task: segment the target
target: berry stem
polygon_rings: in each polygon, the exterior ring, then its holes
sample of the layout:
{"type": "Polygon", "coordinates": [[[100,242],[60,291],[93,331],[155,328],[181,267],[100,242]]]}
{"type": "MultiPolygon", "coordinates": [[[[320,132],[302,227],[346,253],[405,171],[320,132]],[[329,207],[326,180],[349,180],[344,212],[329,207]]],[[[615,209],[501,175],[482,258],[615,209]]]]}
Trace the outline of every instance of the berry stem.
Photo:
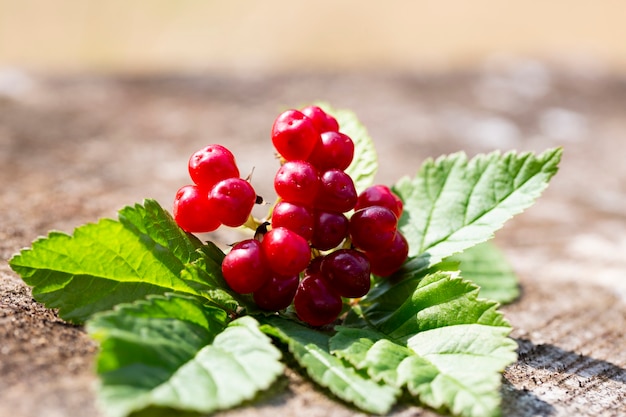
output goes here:
{"type": "Polygon", "coordinates": [[[276,198],[273,203],[272,203],[265,220],[267,222],[271,222],[272,217],[274,209],[276,206],[281,200],[280,198],[276,198]]]}
{"type": "Polygon", "coordinates": [[[342,245],[341,244],[341,249],[353,249],[352,241],[349,235],[345,238],[345,239],[342,245]]]}
{"type": "Polygon", "coordinates": [[[350,302],[350,306],[352,307],[352,312],[353,312],[360,318],[364,320],[367,324],[373,328],[375,328],[374,322],[373,324],[364,313],[361,307],[360,302],[361,299],[359,299],[355,302],[350,302]]]}
{"type": "Polygon", "coordinates": [[[263,223],[254,218],[254,217],[251,213],[248,217],[248,218],[244,224],[242,226],[256,232],[257,228],[263,223]]]}

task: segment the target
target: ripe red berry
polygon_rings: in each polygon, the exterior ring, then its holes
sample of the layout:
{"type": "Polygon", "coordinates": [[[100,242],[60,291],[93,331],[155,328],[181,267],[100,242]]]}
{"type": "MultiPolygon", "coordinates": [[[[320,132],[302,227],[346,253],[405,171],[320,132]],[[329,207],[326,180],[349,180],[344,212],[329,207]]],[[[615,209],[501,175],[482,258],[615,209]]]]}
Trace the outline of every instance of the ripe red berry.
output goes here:
{"type": "Polygon", "coordinates": [[[303,237],[292,231],[283,227],[277,227],[269,231],[263,238],[262,244],[264,253],[271,270],[280,275],[296,275],[303,271],[307,266],[311,258],[311,252],[308,243],[303,237]]]}
{"type": "Polygon", "coordinates": [[[330,284],[318,274],[306,275],[301,281],[296,292],[294,299],[294,306],[297,316],[303,321],[313,326],[322,326],[330,323],[336,320],[342,309],[343,305],[341,297],[337,292],[333,290],[330,284]]]}
{"type": "Polygon", "coordinates": [[[322,109],[318,106],[311,105],[303,108],[301,112],[311,119],[318,132],[322,133],[330,131],[335,131],[335,132],[339,130],[339,125],[336,119],[332,116],[327,113],[322,109]]]}
{"type": "Polygon", "coordinates": [[[355,210],[373,206],[381,206],[386,207],[392,211],[393,211],[397,218],[400,219],[403,209],[403,204],[399,197],[392,192],[390,188],[384,185],[375,185],[369,187],[359,194],[355,208],[355,210]]]}
{"type": "Polygon", "coordinates": [[[322,174],[320,178],[320,189],[315,203],[315,207],[320,210],[334,212],[347,212],[353,209],[357,199],[357,193],[352,179],[348,174],[338,169],[330,169],[322,174]]]}
{"type": "Polygon", "coordinates": [[[250,183],[243,179],[237,178],[229,178],[218,183],[210,190],[209,198],[214,201],[215,208],[214,211],[216,216],[222,224],[233,227],[237,227],[243,225],[249,217],[256,200],[256,193],[250,183]]]}
{"type": "Polygon", "coordinates": [[[262,287],[269,279],[271,273],[264,257],[261,243],[254,239],[248,239],[238,243],[232,247],[231,251],[226,255],[222,263],[222,273],[225,280],[231,289],[238,293],[243,294],[251,293],[262,287]]]}
{"type": "Polygon", "coordinates": [[[372,273],[379,276],[389,276],[398,270],[403,264],[407,258],[409,247],[406,239],[399,230],[394,237],[390,245],[385,248],[386,249],[366,253],[370,261],[371,269],[372,273]]]}
{"type": "Polygon", "coordinates": [[[307,240],[310,240],[313,235],[314,219],[312,211],[307,207],[285,201],[280,201],[275,206],[272,212],[271,223],[273,227],[284,227],[295,232],[307,240]]]}
{"type": "Polygon", "coordinates": [[[272,128],[271,136],[273,144],[278,153],[286,160],[306,160],[309,156],[320,139],[320,135],[311,120],[301,112],[297,110],[287,110],[278,116],[275,121],[272,128]]]}
{"type": "Polygon", "coordinates": [[[341,249],[331,253],[324,258],[321,265],[321,271],[324,277],[339,294],[343,297],[354,298],[358,298],[367,294],[370,288],[371,283],[370,278],[370,261],[366,255],[355,250],[349,249],[341,249]]]}
{"type": "Polygon", "coordinates": [[[337,247],[348,235],[349,221],[346,216],[341,213],[318,211],[314,211],[314,220],[313,233],[311,239],[312,246],[319,250],[325,251],[337,247]]]}
{"type": "Polygon", "coordinates": [[[226,147],[216,144],[212,144],[195,152],[190,158],[188,162],[188,169],[191,179],[198,185],[204,188],[209,189],[219,182],[228,178],[239,177],[239,171],[232,153],[226,147]]]}
{"type": "Polygon", "coordinates": [[[184,230],[190,233],[197,233],[210,232],[216,230],[221,224],[215,213],[215,206],[208,196],[208,191],[195,185],[187,185],[182,187],[177,191],[174,202],[173,211],[173,216],[177,224],[184,230]]]}
{"type": "Polygon", "coordinates": [[[265,284],[253,293],[253,298],[258,307],[267,311],[278,311],[286,308],[292,303],[299,283],[299,275],[283,276],[273,274],[265,284]]]}
{"type": "Polygon", "coordinates": [[[321,134],[321,138],[308,160],[320,171],[325,171],[334,168],[342,170],[347,169],[352,161],[354,154],[354,143],[350,137],[342,133],[334,131],[329,131],[321,134]]]}
{"type": "Polygon", "coordinates": [[[281,166],[277,172],[274,181],[274,188],[278,195],[284,200],[292,203],[310,206],[316,198],[320,188],[320,179],[317,171],[310,163],[303,161],[288,161],[281,166]]]}
{"type": "Polygon", "coordinates": [[[305,276],[309,275],[313,275],[320,274],[321,272],[321,264],[323,260],[323,256],[317,256],[310,261],[309,265],[305,268],[304,273],[305,276]]]}
{"type": "Polygon", "coordinates": [[[365,251],[373,251],[381,249],[389,245],[393,240],[397,230],[397,218],[393,212],[386,207],[378,206],[371,206],[357,211],[352,215],[349,226],[350,234],[354,246],[365,251]]]}

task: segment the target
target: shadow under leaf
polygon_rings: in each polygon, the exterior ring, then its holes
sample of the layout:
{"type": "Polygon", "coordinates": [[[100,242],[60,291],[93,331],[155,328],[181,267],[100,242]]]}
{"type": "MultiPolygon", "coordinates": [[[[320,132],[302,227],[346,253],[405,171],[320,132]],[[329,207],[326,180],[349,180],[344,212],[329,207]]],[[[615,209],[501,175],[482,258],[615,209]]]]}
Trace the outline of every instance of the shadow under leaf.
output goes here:
{"type": "Polygon", "coordinates": [[[505,380],[502,389],[503,400],[502,407],[502,415],[515,417],[548,416],[574,411],[581,412],[578,404],[587,403],[587,412],[589,416],[606,411],[618,411],[616,407],[620,407],[621,399],[626,393],[626,369],[606,361],[563,349],[551,344],[536,344],[526,339],[515,339],[518,344],[518,362],[507,369],[504,376],[505,380]],[[546,402],[540,396],[550,401],[546,402]]]}

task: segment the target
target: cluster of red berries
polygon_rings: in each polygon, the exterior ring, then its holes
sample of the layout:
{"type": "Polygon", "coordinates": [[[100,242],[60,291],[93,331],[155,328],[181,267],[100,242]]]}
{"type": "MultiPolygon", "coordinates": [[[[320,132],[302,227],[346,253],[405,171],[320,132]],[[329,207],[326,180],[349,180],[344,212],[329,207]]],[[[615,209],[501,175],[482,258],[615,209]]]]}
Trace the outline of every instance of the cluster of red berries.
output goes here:
{"type": "Polygon", "coordinates": [[[194,184],[181,187],[176,193],[173,210],[174,217],[178,225],[187,232],[194,233],[210,232],[215,230],[221,225],[235,227],[243,225],[248,219],[257,198],[256,193],[251,185],[247,180],[239,178],[239,171],[233,154],[224,146],[213,144],[197,151],[191,156],[188,162],[188,171],[194,184]]]}
{"type": "MultiPolygon", "coordinates": [[[[256,237],[236,243],[222,262],[222,273],[227,284],[238,293],[251,294],[259,307],[269,311],[282,310],[293,303],[296,313],[301,320],[315,326],[331,323],[340,315],[343,305],[342,298],[359,298],[369,293],[371,273],[385,277],[399,269],[408,255],[408,243],[397,227],[403,208],[402,202],[387,186],[373,185],[358,195],[352,178],[345,172],[354,157],[354,143],[350,137],[340,132],[337,120],[317,106],[309,106],[299,110],[287,110],[278,116],[272,127],[272,142],[281,159],[281,165],[274,178],[274,187],[279,199],[273,208],[270,221],[258,229],[256,237]],[[346,214],[354,210],[350,219],[346,214]]],[[[257,196],[248,197],[236,187],[231,194],[213,192],[222,182],[234,179],[249,183],[239,179],[234,158],[226,158],[220,148],[220,158],[210,154],[208,147],[190,160],[190,173],[196,185],[183,187],[177,196],[174,212],[177,221],[186,231],[197,232],[210,230],[191,230],[190,224],[203,226],[198,209],[207,217],[214,215],[222,225],[235,226],[243,224],[249,216],[257,196]],[[210,188],[206,203],[198,204],[199,198],[183,198],[189,187],[197,194],[210,188]],[[192,166],[208,164],[212,159],[221,165],[201,168],[205,173],[200,176],[192,166]],[[219,210],[220,201],[231,205],[219,210]],[[202,179],[210,176],[212,184],[202,179]]],[[[215,224],[204,220],[210,227],[215,224]]]]}

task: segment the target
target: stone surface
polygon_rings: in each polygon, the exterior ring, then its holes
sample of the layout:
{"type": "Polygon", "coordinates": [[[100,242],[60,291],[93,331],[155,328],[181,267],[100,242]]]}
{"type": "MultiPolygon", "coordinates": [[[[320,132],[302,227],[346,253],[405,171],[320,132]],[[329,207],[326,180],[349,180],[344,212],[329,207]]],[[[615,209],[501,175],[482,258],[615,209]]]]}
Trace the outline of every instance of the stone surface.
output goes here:
{"type": "MultiPolygon", "coordinates": [[[[80,327],[70,326],[30,298],[30,291],[5,263],[18,250],[52,229],[70,232],[76,226],[114,215],[119,208],[152,197],[168,208],[177,188],[187,183],[186,162],[192,152],[209,143],[223,143],[234,151],[242,172],[253,172],[252,183],[268,201],[274,198],[271,181],[277,166],[269,140],[270,123],[282,108],[322,99],[336,107],[353,109],[368,128],[379,150],[381,165],[376,181],[390,184],[403,175],[414,174],[424,158],[464,149],[468,154],[509,149],[541,151],[552,146],[564,146],[562,168],[537,204],[509,223],[495,236],[521,278],[522,298],[502,309],[515,328],[512,335],[519,345],[519,361],[504,372],[504,416],[618,416],[626,413],[626,165],[623,161],[626,150],[626,80],[609,74],[591,73],[573,68],[552,68],[537,62],[517,62],[470,72],[431,75],[407,74],[298,75],[263,77],[196,75],[181,76],[49,78],[20,74],[20,89],[0,90],[0,258],[0,417],[100,416],[95,403],[93,361],[98,347],[80,327]]],[[[361,414],[326,397],[291,370],[280,384],[278,396],[219,415],[228,416],[349,416],[361,414]]],[[[397,416],[434,416],[433,412],[414,407],[393,410],[397,416]]],[[[205,237],[227,244],[237,238],[232,230],[205,237]]]]}

